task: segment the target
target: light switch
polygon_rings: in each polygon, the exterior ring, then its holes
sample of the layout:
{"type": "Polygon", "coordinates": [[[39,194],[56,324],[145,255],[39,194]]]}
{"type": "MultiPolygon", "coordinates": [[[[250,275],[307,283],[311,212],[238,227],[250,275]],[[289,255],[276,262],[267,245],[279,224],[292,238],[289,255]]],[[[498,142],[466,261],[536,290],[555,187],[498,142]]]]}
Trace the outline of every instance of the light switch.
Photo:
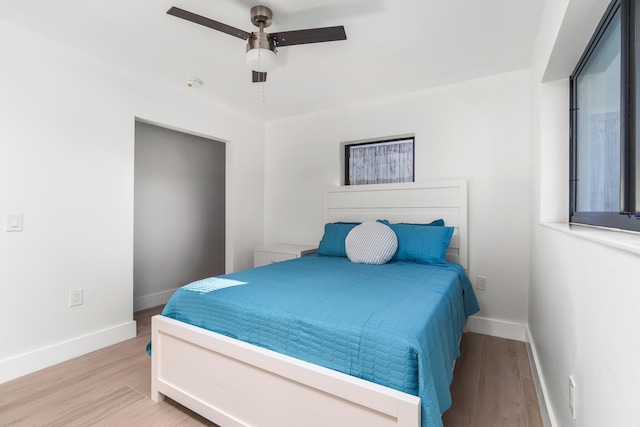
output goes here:
{"type": "Polygon", "coordinates": [[[6,232],[14,232],[23,231],[23,214],[8,214],[6,224],[6,232]]]}

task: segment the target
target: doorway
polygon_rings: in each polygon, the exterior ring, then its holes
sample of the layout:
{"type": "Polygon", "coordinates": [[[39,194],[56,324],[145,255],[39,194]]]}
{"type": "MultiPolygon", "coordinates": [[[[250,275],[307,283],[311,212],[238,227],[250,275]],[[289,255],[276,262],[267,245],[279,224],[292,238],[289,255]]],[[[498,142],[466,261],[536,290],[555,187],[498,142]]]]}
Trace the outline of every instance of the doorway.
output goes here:
{"type": "Polygon", "coordinates": [[[135,127],[134,220],[134,312],[165,304],[176,289],[193,281],[225,273],[225,153],[226,145],[221,142],[137,121],[135,127]]]}

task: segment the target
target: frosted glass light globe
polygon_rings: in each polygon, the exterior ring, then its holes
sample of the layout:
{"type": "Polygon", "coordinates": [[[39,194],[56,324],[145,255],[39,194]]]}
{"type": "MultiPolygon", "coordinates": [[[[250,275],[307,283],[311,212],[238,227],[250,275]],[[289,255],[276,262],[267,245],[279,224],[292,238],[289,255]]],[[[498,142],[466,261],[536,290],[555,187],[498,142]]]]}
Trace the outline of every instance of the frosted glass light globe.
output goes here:
{"type": "Polygon", "coordinates": [[[254,48],[247,51],[246,56],[246,62],[252,70],[259,72],[267,72],[271,71],[277,67],[276,57],[276,53],[271,50],[262,48],[254,48]]]}

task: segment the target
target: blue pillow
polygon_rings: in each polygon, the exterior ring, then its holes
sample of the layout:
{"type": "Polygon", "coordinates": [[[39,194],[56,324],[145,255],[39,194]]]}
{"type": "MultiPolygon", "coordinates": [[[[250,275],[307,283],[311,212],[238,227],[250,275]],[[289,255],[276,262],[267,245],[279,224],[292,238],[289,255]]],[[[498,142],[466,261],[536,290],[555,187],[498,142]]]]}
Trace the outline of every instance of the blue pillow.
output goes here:
{"type": "Polygon", "coordinates": [[[352,223],[348,222],[338,222],[334,223],[328,223],[325,225],[325,229],[323,237],[319,244],[318,251],[317,250],[318,255],[330,256],[347,257],[345,243],[346,238],[350,231],[361,223],[355,222],[352,223]]]}
{"type": "Polygon", "coordinates": [[[388,224],[395,233],[398,239],[398,249],[391,261],[407,261],[427,264],[446,265],[446,253],[452,236],[454,231],[454,227],[438,226],[431,226],[408,224],[388,224]]]}
{"type": "Polygon", "coordinates": [[[431,222],[432,223],[424,224],[411,224],[409,225],[414,225],[433,226],[444,226],[445,224],[445,223],[443,219],[438,219],[431,222]]]}
{"type": "MultiPolygon", "coordinates": [[[[444,220],[442,219],[438,219],[428,223],[418,223],[414,224],[408,223],[402,223],[400,224],[407,225],[430,226],[444,226],[445,224],[444,220]]],[[[389,221],[387,220],[378,220],[378,222],[380,222],[386,225],[390,225],[389,221]]]]}

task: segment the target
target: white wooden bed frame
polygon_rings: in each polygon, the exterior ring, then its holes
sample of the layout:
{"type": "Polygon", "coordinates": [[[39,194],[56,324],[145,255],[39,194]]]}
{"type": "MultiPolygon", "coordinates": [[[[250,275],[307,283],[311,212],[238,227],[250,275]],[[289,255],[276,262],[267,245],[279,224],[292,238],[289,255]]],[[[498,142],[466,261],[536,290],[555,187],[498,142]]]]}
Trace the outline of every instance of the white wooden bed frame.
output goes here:
{"type": "MultiPolygon", "coordinates": [[[[272,426],[276,427],[377,426],[420,427],[420,399],[414,396],[284,355],[181,322],[161,316],[154,316],[152,320],[152,372],[151,399],[158,402],[167,396],[221,426],[272,426]]],[[[387,219],[391,222],[428,222],[440,218],[456,229],[446,258],[468,268],[467,243],[467,184],[465,179],[398,184],[334,187],[326,188],[324,194],[325,219],[329,222],[387,219]]]]}

